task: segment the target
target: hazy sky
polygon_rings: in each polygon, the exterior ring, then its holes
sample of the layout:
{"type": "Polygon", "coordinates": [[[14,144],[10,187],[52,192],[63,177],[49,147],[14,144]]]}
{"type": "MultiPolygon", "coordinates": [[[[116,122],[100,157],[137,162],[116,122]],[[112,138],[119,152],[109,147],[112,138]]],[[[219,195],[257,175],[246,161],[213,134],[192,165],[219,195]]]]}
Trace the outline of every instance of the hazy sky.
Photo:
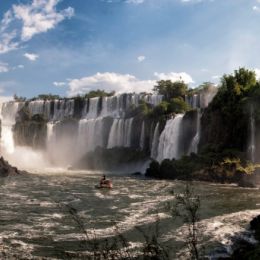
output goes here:
{"type": "Polygon", "coordinates": [[[1,95],[11,95],[16,94],[29,97],[43,93],[50,93],[64,95],[73,95],[98,88],[122,92],[129,91],[143,91],[151,89],[156,80],[169,78],[173,80],[181,78],[193,87],[204,81],[210,81],[217,82],[220,75],[224,73],[229,73],[240,66],[245,66],[252,69],[260,68],[260,0],[62,0],[1,0],[0,7],[0,87],[1,95]]]}

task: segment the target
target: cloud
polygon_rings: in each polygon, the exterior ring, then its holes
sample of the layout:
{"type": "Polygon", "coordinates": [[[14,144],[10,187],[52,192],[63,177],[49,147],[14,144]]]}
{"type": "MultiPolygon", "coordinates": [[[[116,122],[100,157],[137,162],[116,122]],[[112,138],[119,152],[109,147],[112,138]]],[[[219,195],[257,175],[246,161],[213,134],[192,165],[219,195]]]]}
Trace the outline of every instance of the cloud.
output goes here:
{"type": "Polygon", "coordinates": [[[22,69],[24,68],[24,65],[21,64],[17,66],[17,68],[22,69]]]}
{"type": "Polygon", "coordinates": [[[256,68],[254,69],[256,76],[257,80],[260,80],[260,69],[256,68]]]}
{"type": "Polygon", "coordinates": [[[56,7],[60,0],[34,0],[28,4],[24,4],[12,5],[12,8],[5,13],[3,18],[0,24],[0,53],[6,53],[15,49],[19,48],[20,44],[29,40],[34,36],[40,33],[44,33],[51,29],[55,28],[57,24],[61,22],[65,19],[70,18],[74,15],[74,9],[71,7],[69,7],[60,11],[56,11],[56,7]]]}
{"type": "Polygon", "coordinates": [[[107,91],[114,91],[117,93],[122,93],[137,92],[135,93],[144,92],[151,92],[157,80],[168,79],[174,81],[182,80],[186,83],[193,83],[191,76],[185,72],[177,73],[172,72],[167,74],[163,73],[154,73],[155,79],[147,80],[141,80],[132,75],[128,74],[122,74],[107,72],[103,73],[97,73],[94,75],[77,79],[71,79],[68,83],[69,89],[67,93],[69,96],[73,96],[86,93],[92,90],[103,89],[107,91]]]}
{"type": "Polygon", "coordinates": [[[164,73],[160,73],[156,72],[155,71],[154,76],[158,78],[158,80],[170,80],[174,82],[176,81],[180,81],[180,80],[187,84],[191,83],[195,83],[194,82],[191,76],[185,72],[175,73],[177,72],[164,73]]]}
{"type": "Polygon", "coordinates": [[[39,58],[39,55],[32,53],[25,53],[24,56],[25,57],[31,61],[34,61],[39,58]]]}
{"type": "Polygon", "coordinates": [[[260,0],[256,0],[256,5],[252,7],[252,10],[256,12],[260,12],[260,6],[259,8],[260,0]]]}
{"type": "Polygon", "coordinates": [[[137,57],[138,62],[143,62],[146,58],[146,57],[142,55],[137,57]]]}
{"type": "Polygon", "coordinates": [[[133,4],[141,4],[145,2],[145,0],[127,0],[126,3],[133,4]]]}
{"type": "Polygon", "coordinates": [[[212,80],[218,80],[222,77],[219,75],[214,75],[210,78],[212,78],[212,80]]]}
{"type": "Polygon", "coordinates": [[[0,33],[0,54],[6,53],[11,51],[17,49],[19,45],[19,43],[14,41],[14,40],[16,37],[16,31],[13,31],[9,33],[2,32],[4,33],[0,33]]]}
{"type": "Polygon", "coordinates": [[[9,71],[10,69],[8,64],[6,63],[0,62],[0,73],[4,73],[9,71]]]}
{"type": "Polygon", "coordinates": [[[54,80],[53,85],[57,87],[61,87],[67,85],[66,82],[59,82],[55,81],[54,80]]]}
{"type": "Polygon", "coordinates": [[[83,94],[91,90],[104,89],[107,91],[116,91],[117,93],[138,92],[143,92],[145,91],[150,92],[155,84],[155,80],[138,80],[135,76],[127,74],[123,74],[111,73],[108,72],[104,73],[96,73],[94,76],[84,77],[80,79],[72,79],[69,83],[69,88],[68,95],[71,96],[79,94],[83,94]]]}
{"type": "Polygon", "coordinates": [[[179,0],[183,3],[188,3],[193,4],[191,3],[195,4],[205,2],[213,2],[216,0],[179,0]]]}
{"type": "Polygon", "coordinates": [[[32,5],[13,5],[13,13],[15,18],[22,21],[22,26],[21,37],[22,41],[27,41],[31,39],[34,35],[45,32],[49,30],[54,28],[55,26],[66,18],[71,18],[74,14],[74,9],[70,7],[59,12],[56,11],[56,6],[59,2],[59,0],[33,0],[32,5]]]}

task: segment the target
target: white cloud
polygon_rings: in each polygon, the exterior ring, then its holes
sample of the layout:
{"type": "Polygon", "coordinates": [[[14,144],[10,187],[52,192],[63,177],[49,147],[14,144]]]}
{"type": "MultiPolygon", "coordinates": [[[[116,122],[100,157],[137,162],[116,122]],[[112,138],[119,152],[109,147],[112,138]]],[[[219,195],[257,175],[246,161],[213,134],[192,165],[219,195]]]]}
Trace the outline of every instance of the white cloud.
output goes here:
{"type": "Polygon", "coordinates": [[[191,83],[195,83],[194,82],[191,76],[185,72],[175,73],[177,72],[163,73],[159,73],[155,72],[154,75],[155,76],[159,79],[157,80],[170,80],[174,82],[177,81],[182,81],[187,84],[191,83]]]}
{"type": "Polygon", "coordinates": [[[0,54],[5,53],[18,48],[22,42],[25,42],[29,40],[37,34],[46,32],[51,29],[55,28],[56,25],[62,21],[67,18],[71,18],[74,14],[74,9],[71,7],[69,7],[60,11],[56,11],[56,7],[60,0],[34,0],[28,4],[24,4],[12,5],[12,8],[5,13],[3,18],[0,24],[0,54]],[[15,26],[15,30],[11,29],[15,26]]]}
{"type": "Polygon", "coordinates": [[[8,64],[6,63],[0,62],[0,73],[4,73],[9,71],[10,69],[8,64]]]}
{"type": "Polygon", "coordinates": [[[138,62],[143,62],[146,58],[146,57],[142,55],[137,57],[138,62]]]}
{"type": "Polygon", "coordinates": [[[221,78],[221,76],[219,75],[213,75],[212,78],[213,80],[217,80],[221,78]]]}
{"type": "Polygon", "coordinates": [[[204,2],[213,2],[216,0],[179,0],[183,3],[188,3],[192,4],[193,3],[194,4],[204,2]]]}
{"type": "Polygon", "coordinates": [[[45,32],[49,30],[54,28],[55,26],[66,18],[71,18],[74,14],[74,9],[70,7],[59,12],[56,11],[56,6],[61,0],[33,0],[32,5],[13,5],[13,11],[15,18],[22,21],[22,27],[21,38],[23,41],[27,41],[31,39],[34,35],[45,32]]]}
{"type": "Polygon", "coordinates": [[[96,73],[95,75],[78,79],[72,79],[69,83],[69,88],[68,95],[71,96],[79,94],[83,94],[92,90],[103,89],[107,91],[116,91],[117,93],[138,92],[145,92],[143,91],[150,92],[157,81],[151,80],[138,80],[135,76],[127,74],[123,74],[111,73],[107,72],[105,73],[96,73]]]}
{"type": "Polygon", "coordinates": [[[34,61],[39,58],[39,55],[32,53],[25,53],[24,56],[25,57],[31,61],[34,61]]]}
{"type": "Polygon", "coordinates": [[[144,3],[145,0],[127,0],[126,3],[135,4],[140,4],[144,3]]]}
{"type": "Polygon", "coordinates": [[[24,68],[24,65],[21,64],[17,66],[17,68],[22,69],[24,68]]]}
{"type": "Polygon", "coordinates": [[[64,82],[60,82],[54,81],[53,84],[54,86],[61,87],[66,85],[66,83],[64,82]]]}
{"type": "Polygon", "coordinates": [[[79,94],[83,94],[88,92],[92,90],[103,89],[107,91],[114,91],[117,93],[122,93],[137,92],[135,93],[144,92],[151,92],[157,80],[164,80],[168,79],[174,81],[182,80],[186,83],[193,83],[191,76],[185,72],[177,73],[172,72],[167,74],[163,73],[153,73],[156,79],[148,80],[141,80],[132,75],[128,74],[122,74],[106,72],[104,73],[97,73],[94,75],[77,79],[71,79],[68,83],[69,87],[68,94],[69,96],[73,96],[79,94]]]}
{"type": "Polygon", "coordinates": [[[260,69],[256,68],[254,69],[256,76],[257,80],[260,80],[260,69]]]}
{"type": "Polygon", "coordinates": [[[9,33],[4,32],[0,32],[0,54],[6,53],[13,50],[17,49],[19,45],[19,43],[15,41],[17,35],[16,31],[13,31],[9,33]]]}

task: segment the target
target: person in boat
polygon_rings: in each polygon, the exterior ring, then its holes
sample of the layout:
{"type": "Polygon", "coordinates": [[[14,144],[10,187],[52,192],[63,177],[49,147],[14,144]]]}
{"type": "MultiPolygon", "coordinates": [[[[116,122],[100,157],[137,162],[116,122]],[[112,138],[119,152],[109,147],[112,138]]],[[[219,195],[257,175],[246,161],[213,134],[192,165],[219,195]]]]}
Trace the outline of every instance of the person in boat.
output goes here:
{"type": "Polygon", "coordinates": [[[107,180],[105,175],[103,175],[100,181],[100,187],[105,188],[112,188],[112,182],[109,180],[107,180]]]}

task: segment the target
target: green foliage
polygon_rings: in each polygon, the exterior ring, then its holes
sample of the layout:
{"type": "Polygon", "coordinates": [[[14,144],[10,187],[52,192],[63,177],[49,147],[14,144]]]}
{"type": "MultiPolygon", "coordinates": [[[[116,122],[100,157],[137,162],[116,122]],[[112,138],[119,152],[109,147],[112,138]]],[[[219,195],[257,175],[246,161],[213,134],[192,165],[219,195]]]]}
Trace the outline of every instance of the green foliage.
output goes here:
{"type": "Polygon", "coordinates": [[[185,84],[180,78],[180,81],[173,82],[170,80],[161,80],[156,83],[158,84],[154,86],[154,91],[164,96],[165,100],[169,101],[170,99],[174,98],[185,97],[185,94],[187,94],[188,88],[187,84],[185,84]]]}
{"type": "Polygon", "coordinates": [[[167,159],[163,160],[160,165],[158,162],[152,161],[146,172],[147,176],[166,179],[178,179],[185,180],[192,179],[197,180],[218,182],[225,183],[229,183],[234,182],[238,183],[244,178],[251,175],[256,171],[254,170],[260,166],[258,165],[254,165],[240,158],[243,157],[240,152],[236,151],[229,150],[225,150],[221,152],[208,151],[197,154],[192,153],[190,156],[184,156],[178,160],[173,159],[171,160],[167,159]]]}
{"type": "Polygon", "coordinates": [[[13,97],[14,101],[19,102],[25,102],[26,101],[26,97],[21,97],[20,95],[20,97],[15,94],[14,95],[13,97]]]}
{"type": "Polygon", "coordinates": [[[97,89],[99,90],[93,90],[83,96],[86,98],[102,97],[107,97],[115,95],[115,91],[109,92],[107,92],[103,90],[97,89]]]}
{"type": "Polygon", "coordinates": [[[260,86],[256,79],[255,71],[251,71],[244,68],[240,68],[232,74],[223,76],[220,88],[213,100],[203,114],[201,122],[201,131],[200,150],[204,149],[206,146],[210,147],[214,147],[215,151],[219,149],[228,149],[233,148],[242,151],[246,151],[247,147],[250,112],[250,107],[253,103],[254,105],[255,114],[258,114],[260,120],[260,109],[258,92],[260,95],[260,86]]]}
{"type": "Polygon", "coordinates": [[[150,116],[153,118],[158,118],[164,116],[168,114],[168,109],[169,103],[166,101],[162,101],[161,103],[154,107],[152,111],[151,112],[150,116]]]}
{"type": "Polygon", "coordinates": [[[138,107],[138,109],[143,116],[148,116],[151,112],[152,110],[151,105],[143,101],[141,101],[138,107]]]}
{"type": "MultiPolygon", "coordinates": [[[[200,218],[199,215],[200,205],[201,205],[199,196],[196,195],[193,188],[191,184],[187,183],[184,193],[174,195],[176,196],[175,201],[173,206],[170,205],[171,210],[174,218],[180,218],[183,222],[185,224],[186,232],[183,232],[186,246],[189,254],[189,259],[194,259],[198,260],[202,258],[202,251],[198,245],[202,240],[201,235],[202,237],[203,229],[199,222],[200,218]]],[[[186,252],[182,252],[180,256],[183,254],[184,258],[186,258],[186,252]]]]}
{"type": "Polygon", "coordinates": [[[241,102],[243,101],[253,93],[259,91],[259,84],[257,84],[255,72],[248,70],[244,68],[239,68],[239,70],[235,70],[234,74],[224,75],[222,79],[222,84],[220,90],[216,96],[213,101],[213,106],[221,108],[222,106],[222,111],[227,113],[237,107],[237,110],[241,110],[241,102]]]}
{"type": "Polygon", "coordinates": [[[189,97],[190,96],[196,94],[197,94],[213,90],[213,89],[215,90],[216,88],[212,82],[203,82],[202,84],[195,88],[191,89],[189,89],[187,93],[189,97]]]}
{"type": "Polygon", "coordinates": [[[54,95],[49,93],[50,94],[41,94],[36,97],[31,98],[29,101],[40,100],[53,100],[60,99],[62,98],[58,95],[54,95]]]}
{"type": "Polygon", "coordinates": [[[189,106],[184,100],[182,97],[177,97],[172,99],[171,98],[171,102],[170,100],[168,107],[168,111],[166,112],[171,113],[183,113],[189,110],[189,106]]]}
{"type": "Polygon", "coordinates": [[[159,119],[168,115],[171,114],[183,113],[189,110],[190,108],[188,104],[186,103],[182,97],[175,97],[177,98],[173,98],[169,101],[163,101],[152,109],[150,109],[149,114],[147,112],[147,116],[148,114],[150,118],[155,119],[159,119]]]}

